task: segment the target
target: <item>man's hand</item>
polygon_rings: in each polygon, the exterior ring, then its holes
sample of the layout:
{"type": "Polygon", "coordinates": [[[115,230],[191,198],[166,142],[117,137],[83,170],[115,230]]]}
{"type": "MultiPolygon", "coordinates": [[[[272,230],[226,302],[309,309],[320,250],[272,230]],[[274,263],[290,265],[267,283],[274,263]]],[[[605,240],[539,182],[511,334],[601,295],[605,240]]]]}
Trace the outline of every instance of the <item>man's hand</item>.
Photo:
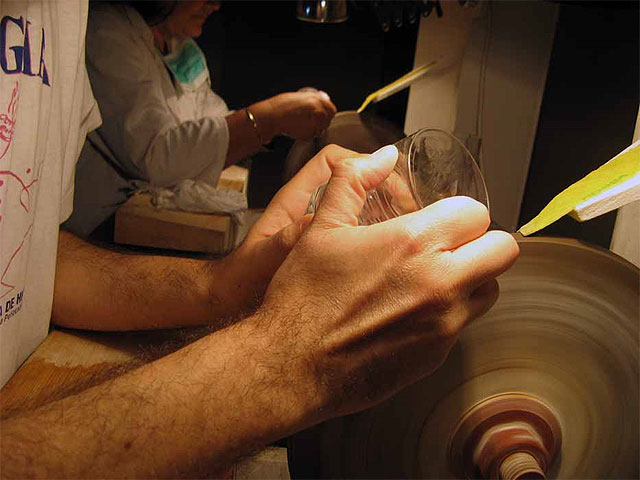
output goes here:
{"type": "MultiPolygon", "coordinates": [[[[1,422],[0,453],[3,476],[14,477],[201,477],[222,473],[236,458],[327,418],[366,408],[434,370],[444,359],[463,324],[490,308],[498,292],[493,278],[510,266],[519,253],[513,238],[504,232],[485,232],[489,222],[486,209],[477,202],[461,197],[443,200],[423,210],[372,226],[357,226],[357,216],[365,200],[365,192],[381,182],[391,170],[396,157],[395,147],[388,147],[369,157],[340,161],[349,152],[329,148],[312,165],[275,199],[263,221],[255,227],[244,248],[275,256],[272,269],[287,256],[268,287],[262,307],[253,316],[215,332],[167,356],[103,384],[1,422]],[[333,173],[315,217],[287,257],[288,234],[279,228],[299,218],[316,183],[325,182],[333,165],[333,173]]],[[[111,327],[147,328],[162,312],[177,325],[194,324],[206,314],[200,306],[200,261],[160,257],[109,255],[81,241],[61,235],[63,268],[57,272],[54,317],[75,319],[68,326],[87,328],[77,319],[97,317],[100,323],[115,319],[111,327]],[[78,296],[89,302],[65,306],[78,296]]],[[[249,269],[254,268],[258,257],[245,257],[249,269]]]]}
{"type": "Polygon", "coordinates": [[[333,166],[345,158],[359,155],[334,145],[324,149],[305,166],[274,198],[261,218],[251,230],[243,244],[234,252],[221,260],[209,261],[193,259],[145,255],[128,255],[105,250],[89,244],[65,232],[60,232],[52,317],[55,324],[65,327],[98,330],[141,330],[178,327],[207,324],[219,328],[253,309],[261,299],[268,283],[309,222],[311,216],[304,218],[304,212],[315,188],[329,179],[333,166]]]}
{"type": "Polygon", "coordinates": [[[231,316],[254,308],[261,299],[271,278],[295,244],[311,220],[312,216],[304,214],[312,194],[317,187],[328,182],[334,167],[346,158],[356,158],[362,155],[335,145],[331,145],[324,148],[301,169],[274,197],[260,218],[251,229],[243,243],[237,249],[222,261],[222,268],[215,273],[224,276],[224,290],[218,288],[219,295],[224,295],[223,303],[231,316]]]}
{"type": "Polygon", "coordinates": [[[497,231],[486,232],[490,219],[486,207],[469,198],[457,197],[442,200],[425,209],[372,226],[357,226],[357,218],[365,200],[365,192],[380,183],[391,171],[395,158],[391,147],[374,156],[345,161],[337,165],[314,219],[272,280],[262,305],[251,321],[257,322],[256,330],[269,339],[269,368],[286,363],[294,394],[306,412],[316,412],[312,422],[359,410],[378,402],[436,369],[445,359],[459,332],[468,321],[486,312],[496,300],[498,293],[495,277],[510,267],[518,256],[518,245],[508,233],[497,231]]]}

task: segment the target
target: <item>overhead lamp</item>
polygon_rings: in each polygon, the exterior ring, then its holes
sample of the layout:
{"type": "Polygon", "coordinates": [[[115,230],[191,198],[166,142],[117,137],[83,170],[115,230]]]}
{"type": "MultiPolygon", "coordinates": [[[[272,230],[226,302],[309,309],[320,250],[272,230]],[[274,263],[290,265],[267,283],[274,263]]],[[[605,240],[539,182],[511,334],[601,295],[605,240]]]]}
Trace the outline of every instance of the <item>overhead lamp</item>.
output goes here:
{"type": "Polygon", "coordinates": [[[303,21],[315,23],[340,23],[348,20],[347,5],[346,0],[298,0],[297,5],[297,18],[303,21]]]}

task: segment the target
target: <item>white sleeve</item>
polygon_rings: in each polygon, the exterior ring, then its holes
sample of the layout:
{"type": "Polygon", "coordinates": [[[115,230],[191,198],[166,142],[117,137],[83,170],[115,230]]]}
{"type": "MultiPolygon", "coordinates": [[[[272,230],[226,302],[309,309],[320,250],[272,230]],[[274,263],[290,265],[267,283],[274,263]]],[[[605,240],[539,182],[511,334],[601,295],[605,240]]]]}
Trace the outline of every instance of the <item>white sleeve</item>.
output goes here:
{"type": "Polygon", "coordinates": [[[209,80],[199,89],[198,96],[198,101],[202,106],[202,116],[223,117],[231,113],[225,101],[211,89],[211,86],[209,80]]]}
{"type": "Polygon", "coordinates": [[[134,177],[145,179],[156,186],[172,186],[184,179],[207,177],[217,178],[225,163],[229,137],[226,121],[223,117],[204,117],[194,121],[179,123],[170,110],[166,98],[176,93],[163,90],[166,86],[154,57],[136,31],[119,15],[108,15],[108,18],[90,20],[87,41],[87,64],[92,84],[104,121],[100,134],[127,173],[134,177]]]}

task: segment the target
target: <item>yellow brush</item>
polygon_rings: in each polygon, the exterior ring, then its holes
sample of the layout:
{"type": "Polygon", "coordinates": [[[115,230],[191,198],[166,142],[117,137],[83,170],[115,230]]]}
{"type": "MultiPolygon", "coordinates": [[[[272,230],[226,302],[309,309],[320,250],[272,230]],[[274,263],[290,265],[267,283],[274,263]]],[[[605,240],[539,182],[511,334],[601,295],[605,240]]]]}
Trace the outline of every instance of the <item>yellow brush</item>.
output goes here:
{"type": "Polygon", "coordinates": [[[560,193],[532,220],[520,228],[519,232],[526,236],[531,234],[553,223],[563,216],[568,214],[580,222],[591,219],[627,204],[640,199],[640,140],[606,163],[560,193]]]}
{"type": "Polygon", "coordinates": [[[428,72],[436,63],[436,60],[430,63],[417,68],[397,79],[391,83],[368,95],[362,105],[358,108],[357,113],[361,113],[371,102],[376,103],[388,97],[409,86],[428,72]]]}

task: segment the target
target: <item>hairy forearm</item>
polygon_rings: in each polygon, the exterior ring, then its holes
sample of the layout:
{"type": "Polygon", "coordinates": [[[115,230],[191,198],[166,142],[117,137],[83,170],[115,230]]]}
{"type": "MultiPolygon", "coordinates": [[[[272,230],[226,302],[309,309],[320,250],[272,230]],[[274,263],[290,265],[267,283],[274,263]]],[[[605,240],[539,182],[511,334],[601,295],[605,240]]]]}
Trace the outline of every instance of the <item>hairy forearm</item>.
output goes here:
{"type": "Polygon", "coordinates": [[[60,232],[52,318],[55,323],[61,326],[94,330],[139,330],[221,323],[229,313],[228,306],[222,299],[228,287],[221,261],[207,261],[185,258],[122,254],[103,249],[87,243],[66,232],[60,232]]]}
{"type": "Polygon", "coordinates": [[[273,368],[275,357],[282,354],[250,318],[242,322],[212,334],[166,357],[79,394],[49,404],[39,409],[3,422],[0,429],[2,477],[72,477],[95,478],[118,477],[190,477],[220,474],[237,458],[314,422],[308,413],[314,409],[300,399],[298,378],[302,370],[290,362],[286,373],[273,368]]]}

